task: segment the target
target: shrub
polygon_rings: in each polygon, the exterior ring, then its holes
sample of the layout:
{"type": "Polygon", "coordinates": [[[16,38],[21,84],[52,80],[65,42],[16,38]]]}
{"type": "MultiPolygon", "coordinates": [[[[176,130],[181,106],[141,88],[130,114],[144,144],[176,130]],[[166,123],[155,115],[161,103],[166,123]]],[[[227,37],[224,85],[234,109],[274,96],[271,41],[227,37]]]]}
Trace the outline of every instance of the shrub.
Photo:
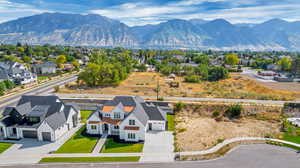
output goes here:
{"type": "Polygon", "coordinates": [[[226,110],[224,115],[231,119],[238,118],[240,118],[242,110],[243,110],[242,106],[238,104],[234,105],[232,105],[226,110]]]}
{"type": "Polygon", "coordinates": [[[198,83],[200,81],[200,77],[196,75],[189,75],[191,76],[186,76],[185,78],[185,82],[192,83],[198,83]]]}
{"type": "Polygon", "coordinates": [[[214,118],[218,117],[220,114],[220,112],[218,111],[214,111],[212,115],[213,115],[214,118]]]}
{"type": "Polygon", "coordinates": [[[180,102],[179,102],[175,104],[175,106],[174,110],[177,112],[178,112],[184,109],[186,106],[184,103],[180,102]]]}

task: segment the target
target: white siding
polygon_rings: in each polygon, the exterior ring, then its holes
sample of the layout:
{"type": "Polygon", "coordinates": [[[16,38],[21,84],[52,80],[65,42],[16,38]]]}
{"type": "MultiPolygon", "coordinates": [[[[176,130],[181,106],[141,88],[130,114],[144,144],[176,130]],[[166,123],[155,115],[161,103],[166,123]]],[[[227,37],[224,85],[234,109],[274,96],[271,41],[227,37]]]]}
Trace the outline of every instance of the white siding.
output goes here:
{"type": "Polygon", "coordinates": [[[54,133],[55,138],[54,136],[55,140],[57,140],[66,133],[68,132],[68,128],[66,124],[63,125],[63,126],[55,130],[55,135],[54,133]]]}
{"type": "Polygon", "coordinates": [[[159,121],[151,120],[149,121],[148,122],[148,130],[149,128],[149,124],[152,123],[152,130],[155,131],[164,131],[166,127],[166,122],[164,121],[159,121]]]}
{"type": "Polygon", "coordinates": [[[94,135],[101,134],[102,133],[101,129],[101,125],[99,124],[87,124],[87,133],[90,134],[94,135]],[[96,126],[96,129],[93,129],[90,127],[95,126],[96,126]]]}
{"type": "Polygon", "coordinates": [[[145,139],[145,127],[136,117],[132,112],[120,125],[120,139],[128,141],[144,141],[145,139]],[[129,120],[135,120],[135,124],[134,127],[140,127],[138,128],[140,129],[136,131],[132,130],[124,130],[124,127],[129,126],[129,127],[133,127],[132,125],[129,125],[129,120]],[[128,139],[128,133],[135,133],[136,135],[136,139],[134,140],[128,139]]]}
{"type": "Polygon", "coordinates": [[[43,141],[42,132],[50,132],[51,134],[51,141],[55,141],[55,133],[53,129],[44,121],[40,126],[37,131],[38,131],[38,139],[39,141],[43,141]]]}

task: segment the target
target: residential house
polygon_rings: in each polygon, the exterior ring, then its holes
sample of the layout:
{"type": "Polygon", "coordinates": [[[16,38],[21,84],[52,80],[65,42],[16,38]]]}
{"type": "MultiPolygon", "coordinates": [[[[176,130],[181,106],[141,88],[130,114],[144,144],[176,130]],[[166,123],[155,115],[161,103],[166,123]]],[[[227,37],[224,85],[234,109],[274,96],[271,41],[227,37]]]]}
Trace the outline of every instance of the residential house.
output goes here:
{"type": "Polygon", "coordinates": [[[56,64],[50,61],[48,62],[47,62],[40,64],[36,64],[32,65],[32,70],[34,73],[41,74],[52,74],[56,73],[56,64]]]}
{"type": "Polygon", "coordinates": [[[22,96],[18,103],[15,107],[6,107],[3,113],[3,118],[0,119],[0,137],[7,139],[14,139],[31,138],[36,139],[40,141],[55,141],[57,140],[66,133],[73,128],[78,126],[81,117],[79,109],[76,105],[71,103],[67,104],[63,103],[57,96],[22,96]]]}
{"type": "Polygon", "coordinates": [[[29,83],[34,82],[37,80],[37,76],[28,70],[25,65],[17,62],[8,61],[6,62],[0,62],[0,80],[9,80],[13,81],[17,84],[25,84],[29,83]]]}
{"type": "Polygon", "coordinates": [[[111,100],[107,101],[101,108],[90,116],[87,121],[87,134],[98,135],[106,134],[116,136],[121,140],[134,142],[141,141],[145,141],[145,133],[148,131],[164,131],[166,128],[166,112],[162,110],[159,106],[156,106],[152,103],[148,103],[144,101],[141,97],[123,96],[118,96],[111,100]]]}

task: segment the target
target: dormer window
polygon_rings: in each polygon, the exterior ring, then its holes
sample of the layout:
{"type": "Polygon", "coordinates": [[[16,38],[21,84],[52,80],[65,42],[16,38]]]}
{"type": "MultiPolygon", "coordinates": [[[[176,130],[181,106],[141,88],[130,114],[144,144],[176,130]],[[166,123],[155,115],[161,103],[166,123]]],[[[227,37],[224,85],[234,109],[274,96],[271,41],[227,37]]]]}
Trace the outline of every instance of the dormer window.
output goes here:
{"type": "Polygon", "coordinates": [[[121,117],[120,113],[114,113],[114,119],[120,119],[121,117]]]}
{"type": "Polygon", "coordinates": [[[110,117],[110,114],[105,113],[107,114],[103,115],[106,117],[110,117]]]}
{"type": "Polygon", "coordinates": [[[135,125],[135,120],[129,120],[129,125],[135,125]]]}

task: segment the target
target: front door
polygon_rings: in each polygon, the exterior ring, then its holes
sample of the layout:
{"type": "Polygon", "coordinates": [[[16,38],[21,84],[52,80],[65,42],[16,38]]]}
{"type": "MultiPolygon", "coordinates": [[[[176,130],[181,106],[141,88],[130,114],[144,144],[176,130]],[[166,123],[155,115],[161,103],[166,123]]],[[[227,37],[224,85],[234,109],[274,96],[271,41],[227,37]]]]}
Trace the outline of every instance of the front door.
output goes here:
{"type": "Polygon", "coordinates": [[[104,124],[104,129],[103,127],[104,133],[107,133],[109,129],[108,124],[104,124]]]}
{"type": "Polygon", "coordinates": [[[149,123],[149,130],[152,131],[152,123],[149,123]]]}

